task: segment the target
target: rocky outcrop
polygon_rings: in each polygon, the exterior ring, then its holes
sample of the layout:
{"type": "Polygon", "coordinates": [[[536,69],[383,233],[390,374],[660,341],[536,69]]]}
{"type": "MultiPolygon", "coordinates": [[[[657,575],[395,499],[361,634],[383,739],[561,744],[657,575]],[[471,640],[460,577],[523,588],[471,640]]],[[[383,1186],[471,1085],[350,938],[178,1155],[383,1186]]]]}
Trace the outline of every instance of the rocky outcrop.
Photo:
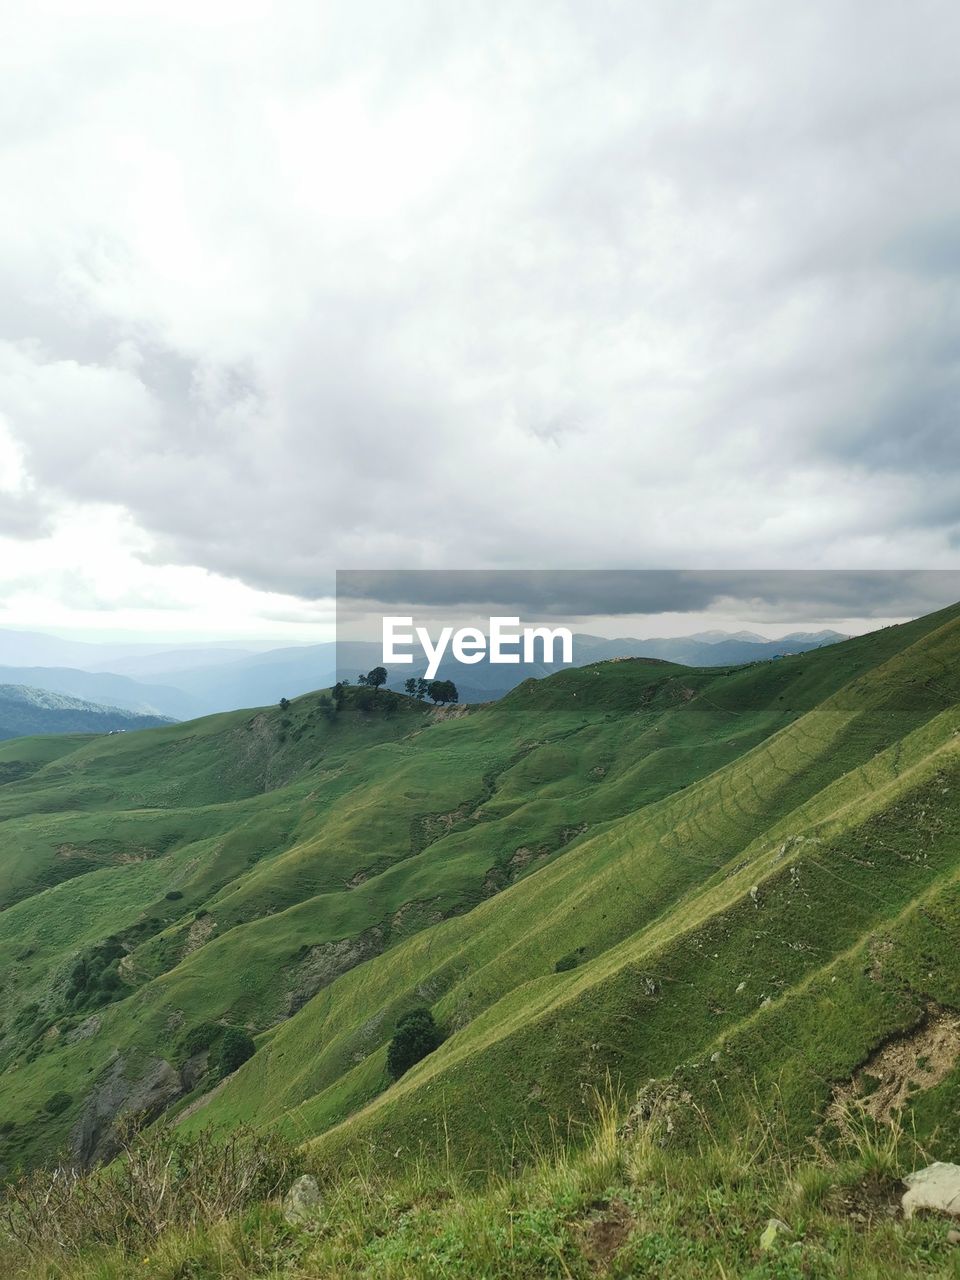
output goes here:
{"type": "Polygon", "coordinates": [[[87,1169],[114,1155],[118,1149],[117,1124],[125,1117],[137,1116],[148,1122],[157,1116],[182,1094],[183,1087],[180,1075],[170,1063],[162,1059],[152,1059],[143,1064],[133,1077],[128,1077],[126,1061],[122,1055],[114,1059],[88,1097],[81,1115],[71,1135],[72,1155],[78,1166],[87,1169]]]}
{"type": "Polygon", "coordinates": [[[384,944],[384,933],[380,927],[374,927],[355,937],[344,938],[337,941],[318,944],[304,949],[293,975],[294,984],[288,995],[288,1002],[284,1016],[293,1016],[319,991],[345,972],[382,951],[384,944]]]}

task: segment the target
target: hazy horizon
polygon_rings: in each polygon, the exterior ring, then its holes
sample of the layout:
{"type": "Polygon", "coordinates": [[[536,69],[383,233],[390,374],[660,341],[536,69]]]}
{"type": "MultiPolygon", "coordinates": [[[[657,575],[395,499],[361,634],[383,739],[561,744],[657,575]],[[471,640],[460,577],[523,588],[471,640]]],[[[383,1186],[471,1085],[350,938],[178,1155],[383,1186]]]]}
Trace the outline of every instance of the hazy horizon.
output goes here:
{"type": "MultiPolygon", "coordinates": [[[[776,640],[797,632],[837,631],[846,636],[853,636],[911,620],[911,616],[883,618],[843,618],[811,621],[800,619],[792,623],[771,623],[705,613],[686,619],[683,615],[665,614],[657,616],[637,616],[631,626],[622,618],[579,618],[572,620],[571,629],[576,633],[611,639],[649,639],[686,638],[712,631],[732,635],[748,631],[766,640],[776,640]]],[[[76,628],[0,624],[0,634],[35,634],[83,644],[111,646],[141,645],[146,648],[222,648],[262,652],[284,648],[306,648],[313,645],[336,643],[336,634],[326,632],[315,638],[301,639],[279,636],[268,639],[262,636],[240,635],[169,634],[76,628]]],[[[372,643],[380,637],[369,631],[363,638],[372,643]]],[[[430,619],[436,625],[441,625],[441,619],[430,619]]],[[[37,666],[50,665],[39,661],[37,666]]]]}

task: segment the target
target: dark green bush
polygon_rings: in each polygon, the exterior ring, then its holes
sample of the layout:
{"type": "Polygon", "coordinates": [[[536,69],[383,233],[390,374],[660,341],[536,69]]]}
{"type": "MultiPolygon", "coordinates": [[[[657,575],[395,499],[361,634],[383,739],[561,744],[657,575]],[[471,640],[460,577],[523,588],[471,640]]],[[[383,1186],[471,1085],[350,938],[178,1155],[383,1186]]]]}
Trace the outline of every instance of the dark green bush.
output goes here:
{"type": "Polygon", "coordinates": [[[241,1028],[230,1027],[225,1030],[220,1043],[216,1059],[217,1074],[222,1078],[232,1073],[255,1053],[256,1047],[250,1035],[241,1028]]]}
{"type": "Polygon", "coordinates": [[[59,1115],[67,1109],[71,1104],[73,1100],[71,1095],[64,1091],[58,1091],[50,1096],[43,1105],[44,1111],[53,1116],[59,1115]]]}
{"type": "Polygon", "coordinates": [[[174,1060],[179,1066],[193,1056],[211,1048],[218,1043],[225,1030],[222,1024],[211,1021],[204,1021],[193,1026],[184,1031],[177,1041],[174,1050],[174,1060]]]}
{"type": "Polygon", "coordinates": [[[387,1069],[393,1079],[397,1079],[411,1067],[438,1047],[443,1038],[430,1010],[426,1008],[417,1008],[402,1016],[398,1022],[395,1033],[387,1052],[387,1069]]]}

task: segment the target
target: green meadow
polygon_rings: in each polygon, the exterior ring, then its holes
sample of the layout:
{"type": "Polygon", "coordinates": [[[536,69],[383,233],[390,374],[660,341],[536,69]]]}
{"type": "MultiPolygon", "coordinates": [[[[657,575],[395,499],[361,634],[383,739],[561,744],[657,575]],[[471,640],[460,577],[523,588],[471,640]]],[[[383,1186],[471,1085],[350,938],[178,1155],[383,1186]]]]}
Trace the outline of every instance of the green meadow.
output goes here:
{"type": "Polygon", "coordinates": [[[957,1051],[960,1046],[960,607],[833,646],[747,667],[696,669],[639,659],[608,662],[525,683],[494,705],[436,709],[384,690],[310,694],[285,705],[121,735],[24,738],[0,744],[0,1158],[8,1177],[60,1158],[89,1167],[113,1156],[124,1119],[174,1124],[182,1137],[249,1126],[296,1145],[320,1172],[372,1166],[401,1180],[426,1167],[457,1177],[513,1178],[520,1169],[577,1159],[599,1090],[609,1088],[663,1118],[680,1161],[709,1132],[718,1149],[736,1149],[748,1116],[775,1114],[784,1153],[849,1141],[842,1118],[854,1099],[879,1131],[893,1119],[931,1159],[960,1157],[957,1051]],[[403,1014],[428,1006],[443,1034],[442,1045],[394,1082],[386,1071],[386,1048],[403,1014]],[[247,1033],[256,1052],[224,1080],[214,1070],[217,1045],[230,1027],[247,1033]]]}

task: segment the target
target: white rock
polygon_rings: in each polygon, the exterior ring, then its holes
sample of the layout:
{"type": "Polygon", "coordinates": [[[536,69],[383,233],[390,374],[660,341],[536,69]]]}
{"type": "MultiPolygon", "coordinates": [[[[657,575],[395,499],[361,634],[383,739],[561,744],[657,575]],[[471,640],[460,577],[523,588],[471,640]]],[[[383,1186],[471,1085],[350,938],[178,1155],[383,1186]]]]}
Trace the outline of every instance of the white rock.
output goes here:
{"type": "Polygon", "coordinates": [[[907,1175],[904,1180],[909,1189],[902,1197],[902,1205],[905,1219],[910,1219],[917,1210],[931,1210],[960,1217],[960,1165],[942,1162],[936,1162],[926,1168],[907,1175]]]}

